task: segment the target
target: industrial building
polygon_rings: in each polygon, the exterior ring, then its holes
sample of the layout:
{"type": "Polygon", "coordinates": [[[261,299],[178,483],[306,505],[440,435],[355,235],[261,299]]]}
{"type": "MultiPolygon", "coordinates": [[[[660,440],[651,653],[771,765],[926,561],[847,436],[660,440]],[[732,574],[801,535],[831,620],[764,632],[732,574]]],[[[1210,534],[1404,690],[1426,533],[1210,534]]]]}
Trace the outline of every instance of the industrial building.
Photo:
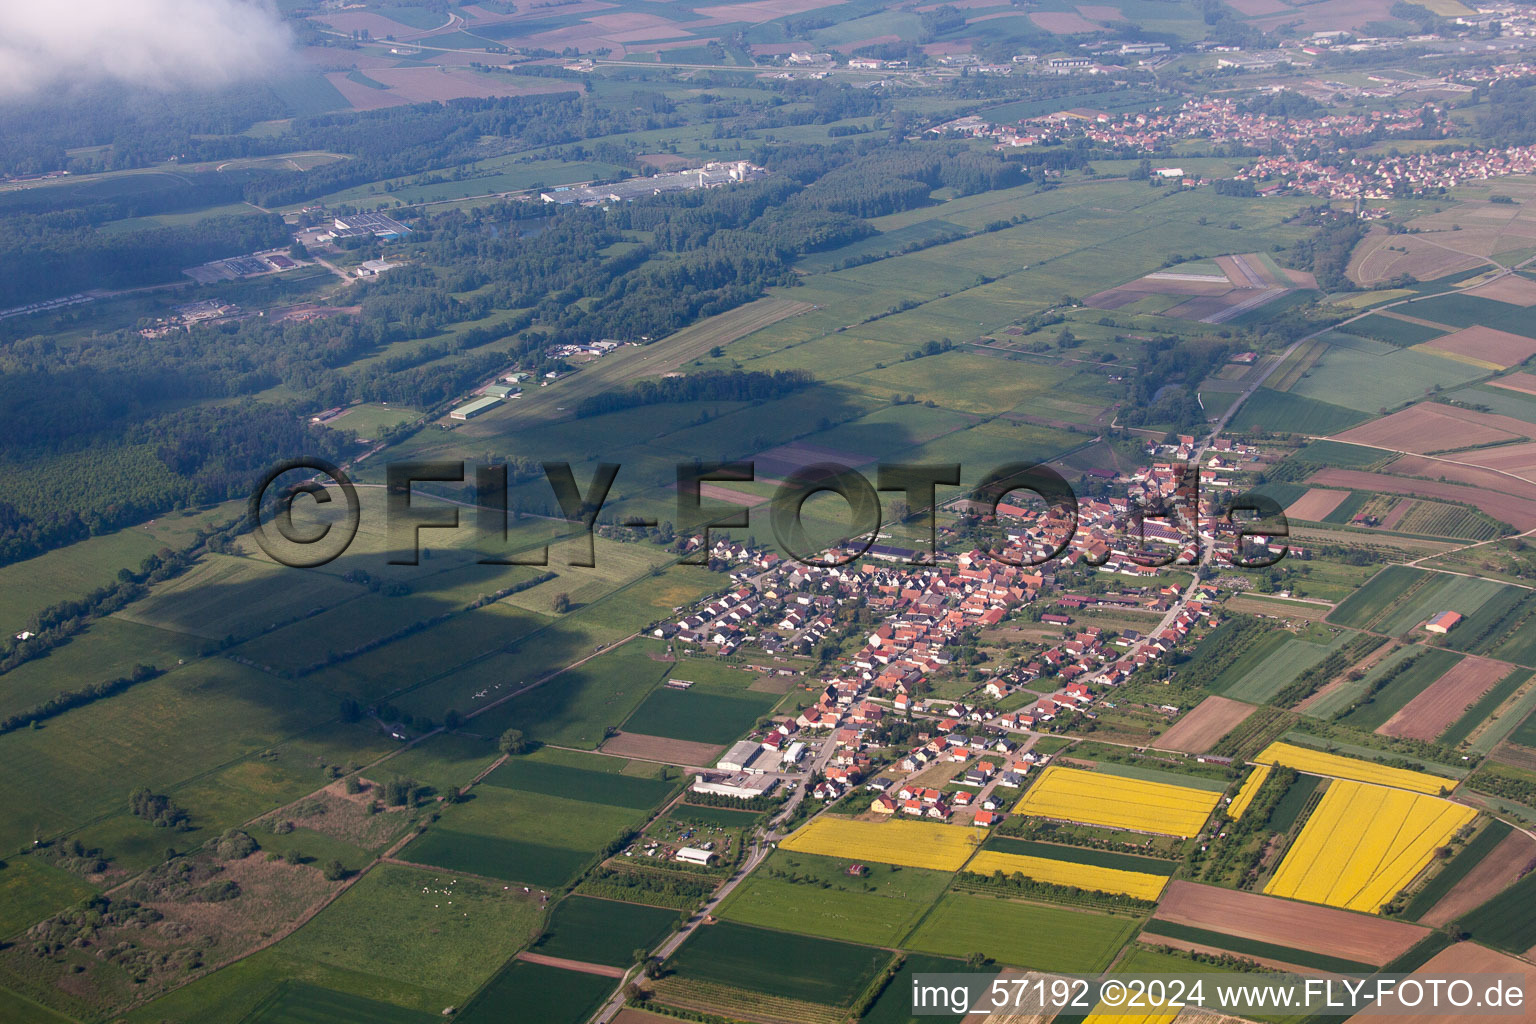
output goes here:
{"type": "Polygon", "coordinates": [[[332,238],[341,238],[371,236],[386,241],[398,240],[411,232],[409,227],[381,213],[360,213],[334,217],[333,228],[330,234],[332,238]]]}
{"type": "Polygon", "coordinates": [[[766,769],[758,763],[764,752],[762,745],[754,740],[743,740],[734,744],[717,762],[717,767],[725,771],[734,772],[760,773],[766,769]]]}
{"type": "Polygon", "coordinates": [[[449,415],[451,419],[463,421],[468,420],[486,411],[502,400],[498,397],[492,396],[485,396],[472,401],[452,410],[449,415]]]}
{"type": "Polygon", "coordinates": [[[640,197],[701,188],[717,187],[735,182],[755,180],[768,175],[768,170],[743,161],[724,163],[711,162],[700,168],[665,173],[643,178],[633,178],[611,184],[591,186],[567,186],[541,192],[540,197],[545,203],[593,205],[632,200],[640,197]]]}
{"type": "Polygon", "coordinates": [[[692,791],[699,793],[706,793],[742,799],[749,799],[770,795],[779,783],[778,778],[764,775],[730,774],[703,772],[697,776],[691,786],[692,791]]]}

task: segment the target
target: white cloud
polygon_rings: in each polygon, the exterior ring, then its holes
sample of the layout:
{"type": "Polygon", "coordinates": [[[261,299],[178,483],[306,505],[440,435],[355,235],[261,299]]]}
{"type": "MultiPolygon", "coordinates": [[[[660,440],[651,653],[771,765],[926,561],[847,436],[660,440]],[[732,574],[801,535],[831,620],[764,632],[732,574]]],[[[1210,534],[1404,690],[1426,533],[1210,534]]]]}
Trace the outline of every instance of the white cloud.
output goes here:
{"type": "Polygon", "coordinates": [[[292,51],[292,35],[273,9],[243,0],[0,0],[0,99],[23,97],[41,90],[79,83],[114,81],[156,89],[219,86],[261,74],[287,63],[292,51]]]}

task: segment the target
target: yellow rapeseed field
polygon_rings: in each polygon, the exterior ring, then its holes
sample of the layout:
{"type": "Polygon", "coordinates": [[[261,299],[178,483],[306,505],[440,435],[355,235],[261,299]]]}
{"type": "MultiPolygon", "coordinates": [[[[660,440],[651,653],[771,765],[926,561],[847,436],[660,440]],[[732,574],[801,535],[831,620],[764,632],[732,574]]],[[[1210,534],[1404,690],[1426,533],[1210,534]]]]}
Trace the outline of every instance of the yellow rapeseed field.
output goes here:
{"type": "MultiPolygon", "coordinates": [[[[1083,1019],[1082,1024],[1169,1024],[1178,1017],[1180,1009],[1158,1010],[1143,1012],[1117,1008],[1106,1008],[1101,1004],[1083,1019]]],[[[1138,992],[1140,998],[1145,999],[1146,995],[1138,992]]]]}
{"type": "Polygon", "coordinates": [[[983,837],[972,827],[897,820],[874,822],[838,818],[818,817],[779,844],[781,849],[848,859],[946,871],[957,871],[972,854],[983,837]]]}
{"type": "Polygon", "coordinates": [[[1263,764],[1279,764],[1307,773],[1397,788],[1434,795],[1454,787],[1455,781],[1427,773],[1395,768],[1355,758],[1332,754],[1306,747],[1276,741],[1254,759],[1263,764]]]}
{"type": "Polygon", "coordinates": [[[1218,793],[1186,787],[1051,765],[1018,803],[1014,812],[1087,824],[1186,837],[1196,835],[1221,797],[1218,793]]]}
{"type": "Polygon", "coordinates": [[[1227,816],[1233,820],[1239,820],[1252,802],[1257,793],[1267,779],[1272,769],[1270,765],[1266,764],[1256,768],[1245,781],[1227,808],[1227,816]]]}
{"type": "Polygon", "coordinates": [[[1437,847],[1444,845],[1457,830],[1475,817],[1476,811],[1441,798],[1352,781],[1334,780],[1264,890],[1268,894],[1361,911],[1377,912],[1430,862],[1437,847]]]}
{"type": "Polygon", "coordinates": [[[1156,901],[1168,881],[1166,877],[1047,858],[982,850],[966,866],[967,871],[989,875],[1000,870],[1006,875],[1021,873],[1035,881],[1126,895],[1139,899],[1156,901]]]}

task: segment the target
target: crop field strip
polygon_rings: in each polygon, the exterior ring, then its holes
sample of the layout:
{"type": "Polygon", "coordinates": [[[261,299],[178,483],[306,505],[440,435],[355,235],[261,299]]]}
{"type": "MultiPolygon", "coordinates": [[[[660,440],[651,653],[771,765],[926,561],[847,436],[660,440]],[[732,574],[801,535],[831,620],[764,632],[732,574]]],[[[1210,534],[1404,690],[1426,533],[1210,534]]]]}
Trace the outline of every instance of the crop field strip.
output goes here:
{"type": "Polygon", "coordinates": [[[1171,883],[1152,919],[1155,925],[1171,924],[1287,949],[1302,949],[1343,961],[1380,966],[1406,953],[1431,933],[1426,927],[1316,904],[1184,881],[1171,883]]]}
{"type": "Polygon", "coordinates": [[[1284,946],[1237,937],[1220,932],[1155,919],[1145,926],[1141,934],[1144,941],[1162,936],[1227,950],[1233,953],[1283,962],[1334,973],[1370,973],[1371,964],[1321,954],[1300,948],[1284,946]]]}
{"type": "Polygon", "coordinates": [[[1219,801],[1219,793],[1050,765],[1013,809],[1017,813],[1100,826],[1191,837],[1197,833],[1219,801]]]}
{"type": "Polygon", "coordinates": [[[1404,910],[1404,916],[1411,920],[1419,920],[1431,910],[1479,865],[1514,830],[1506,823],[1496,819],[1488,822],[1447,864],[1416,892],[1404,910]]]}
{"type": "Polygon", "coordinates": [[[698,980],[769,995],[838,1007],[847,1006],[893,958],[888,950],[721,921],[698,928],[668,962],[683,980],[698,980]]]}
{"type": "Polygon", "coordinates": [[[1045,971],[1092,973],[1104,969],[1132,935],[1138,923],[1134,918],[1055,906],[996,899],[991,896],[952,892],[944,896],[902,946],[921,952],[960,957],[979,951],[1001,963],[1045,971]]]}
{"type": "Polygon", "coordinates": [[[1262,764],[1255,768],[1245,780],[1226,809],[1227,816],[1234,821],[1240,820],[1272,771],[1272,765],[1262,764]]]}
{"type": "Polygon", "coordinates": [[[1254,758],[1257,763],[1283,765],[1301,772],[1340,779],[1402,789],[1417,793],[1434,795],[1454,787],[1455,780],[1427,773],[1396,768],[1350,757],[1346,757],[1284,742],[1275,742],[1254,758]]]}
{"type": "Polygon", "coordinates": [[[1338,779],[1332,784],[1265,888],[1264,893],[1374,913],[1430,863],[1436,849],[1477,814],[1474,810],[1433,797],[1338,779]]]}
{"type": "Polygon", "coordinates": [[[1035,881],[1133,897],[1154,902],[1167,884],[1167,876],[1136,873],[1066,860],[1008,853],[993,849],[983,849],[966,864],[965,871],[988,876],[998,871],[1007,876],[1020,874],[1035,881]]]}
{"type": "Polygon", "coordinates": [[[956,825],[938,825],[898,820],[878,822],[819,816],[778,844],[780,849],[942,871],[960,870],[982,840],[974,828],[956,825]]]}

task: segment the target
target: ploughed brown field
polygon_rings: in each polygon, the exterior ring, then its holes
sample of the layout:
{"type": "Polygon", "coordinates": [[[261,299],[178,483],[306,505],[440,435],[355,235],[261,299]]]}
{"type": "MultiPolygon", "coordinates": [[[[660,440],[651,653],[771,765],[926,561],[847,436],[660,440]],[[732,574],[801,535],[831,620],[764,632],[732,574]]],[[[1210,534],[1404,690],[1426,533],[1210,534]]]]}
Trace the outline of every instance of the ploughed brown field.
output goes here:
{"type": "MultiPolygon", "coordinates": [[[[1536,528],[1536,500],[1488,490],[1486,481],[1481,480],[1468,484],[1396,477],[1382,473],[1336,469],[1326,469],[1314,475],[1308,483],[1442,499],[1473,506],[1494,517],[1524,531],[1536,528]]],[[[1425,471],[1432,470],[1456,480],[1466,468],[1451,463],[1417,460],[1425,471]]],[[[1474,470],[1476,472],[1499,479],[1488,470],[1474,470]]],[[[1405,472],[1415,471],[1403,466],[1405,472]]]]}
{"type": "Polygon", "coordinates": [[[1428,933],[1428,928],[1323,906],[1181,881],[1170,882],[1154,918],[1253,940],[1371,964],[1384,964],[1404,952],[1428,933]]]}
{"type": "Polygon", "coordinates": [[[1287,517],[1314,522],[1319,522],[1341,504],[1349,495],[1350,491],[1319,488],[1311,488],[1284,510],[1287,517]]]}
{"type": "Polygon", "coordinates": [[[1420,454],[1427,452],[1501,442],[1512,442],[1531,434],[1533,427],[1510,417],[1498,417],[1431,403],[1423,403],[1335,435],[1337,440],[1420,454]]]}
{"type": "Polygon", "coordinates": [[[1489,380],[1490,385],[1520,392],[1525,394],[1536,395],[1536,375],[1523,372],[1516,372],[1489,380]]]}
{"type": "Polygon", "coordinates": [[[1512,670],[1513,666],[1503,662],[1469,656],[1458,663],[1428,687],[1413,698],[1375,732],[1381,735],[1430,741],[1443,732],[1465,712],[1466,708],[1512,670]]]}
{"type": "Polygon", "coordinates": [[[1155,741],[1154,746],[1191,753],[1204,753],[1256,709],[1252,705],[1220,696],[1209,696],[1155,741]]]}
{"type": "Polygon", "coordinates": [[[1445,925],[1484,903],[1519,879],[1536,859],[1536,841],[1515,830],[1496,846],[1427,913],[1421,919],[1421,923],[1433,927],[1445,925]]]}
{"type": "MultiPolygon", "coordinates": [[[[1498,364],[1503,367],[1513,366],[1536,354],[1536,340],[1483,326],[1472,326],[1424,343],[1424,347],[1435,349],[1498,364]]],[[[1535,289],[1536,282],[1525,282],[1535,289]]]]}
{"type": "MultiPolygon", "coordinates": [[[[1525,975],[1528,980],[1532,975],[1530,965],[1510,956],[1487,949],[1470,942],[1461,942],[1448,947],[1412,973],[1418,975],[1442,977],[1469,974],[1525,975]]],[[[1374,1024],[1393,1019],[1411,1021],[1415,1024],[1464,1024],[1468,1021],[1495,1020],[1508,1024],[1536,1024],[1536,1001],[1529,998],[1529,981],[1527,981],[1526,1001],[1520,1012],[1486,1017],[1472,1016],[1464,1012],[1424,1013],[1417,1011],[1411,1016],[1378,1012],[1358,1014],[1350,1018],[1348,1024],[1374,1024]]],[[[1481,986],[1474,985],[1475,997],[1482,998],[1481,986]]],[[[1384,1001],[1384,1006],[1399,1005],[1384,1001]]]]}
{"type": "Polygon", "coordinates": [[[1536,305],[1536,282],[1513,274],[1467,290],[1467,294],[1524,307],[1536,305]]]}
{"type": "Polygon", "coordinates": [[[725,747],[710,744],[635,733],[618,732],[601,746],[602,753],[687,766],[710,766],[724,751],[725,747]]]}

